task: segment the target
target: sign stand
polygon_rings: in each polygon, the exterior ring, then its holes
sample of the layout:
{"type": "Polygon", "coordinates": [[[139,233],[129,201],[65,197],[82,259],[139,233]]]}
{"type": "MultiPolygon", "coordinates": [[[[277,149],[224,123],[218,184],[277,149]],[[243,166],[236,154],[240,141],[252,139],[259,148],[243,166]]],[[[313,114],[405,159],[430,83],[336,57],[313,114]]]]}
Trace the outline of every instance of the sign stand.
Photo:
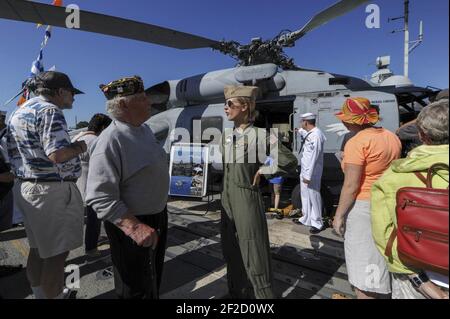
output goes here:
{"type": "Polygon", "coordinates": [[[210,212],[211,205],[214,201],[213,184],[215,174],[209,169],[213,168],[209,162],[209,146],[205,144],[195,143],[177,143],[172,145],[170,155],[170,184],[169,195],[176,197],[200,198],[202,202],[206,196],[207,205],[206,210],[202,215],[205,216],[210,212]]]}

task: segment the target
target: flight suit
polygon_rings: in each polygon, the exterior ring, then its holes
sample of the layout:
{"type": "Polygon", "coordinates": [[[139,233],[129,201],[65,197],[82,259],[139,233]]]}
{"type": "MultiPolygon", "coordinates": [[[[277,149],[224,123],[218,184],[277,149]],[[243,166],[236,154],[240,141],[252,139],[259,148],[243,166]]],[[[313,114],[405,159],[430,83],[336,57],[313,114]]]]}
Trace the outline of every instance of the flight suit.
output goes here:
{"type": "Polygon", "coordinates": [[[276,139],[271,143],[269,138],[265,138],[265,130],[250,126],[240,133],[234,130],[232,134],[223,133],[221,146],[224,169],[224,174],[222,200],[223,209],[221,219],[221,239],[223,254],[227,264],[228,287],[232,298],[251,298],[253,291],[256,298],[261,299],[274,298],[270,250],[267,224],[262,196],[258,186],[252,186],[255,173],[261,168],[265,154],[260,157],[256,153],[278,147],[275,165],[265,168],[264,175],[267,178],[284,175],[290,172],[295,172],[297,165],[296,157],[276,139]]]}

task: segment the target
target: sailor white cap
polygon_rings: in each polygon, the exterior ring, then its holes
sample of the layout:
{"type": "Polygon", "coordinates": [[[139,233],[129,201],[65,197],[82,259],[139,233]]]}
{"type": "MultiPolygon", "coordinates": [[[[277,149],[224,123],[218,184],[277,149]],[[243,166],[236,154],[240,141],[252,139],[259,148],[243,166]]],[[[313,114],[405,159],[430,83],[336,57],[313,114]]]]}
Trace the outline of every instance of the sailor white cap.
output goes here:
{"type": "Polygon", "coordinates": [[[317,117],[317,115],[312,113],[305,113],[301,115],[300,114],[300,118],[303,120],[315,120],[317,117]]]}

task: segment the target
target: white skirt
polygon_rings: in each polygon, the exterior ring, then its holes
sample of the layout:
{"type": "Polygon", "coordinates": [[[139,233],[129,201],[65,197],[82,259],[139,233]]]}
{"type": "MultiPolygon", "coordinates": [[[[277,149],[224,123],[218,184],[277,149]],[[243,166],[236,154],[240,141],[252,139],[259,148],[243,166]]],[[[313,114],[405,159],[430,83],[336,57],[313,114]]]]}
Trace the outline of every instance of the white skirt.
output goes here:
{"type": "Polygon", "coordinates": [[[357,200],[354,204],[347,216],[344,239],[345,257],[349,281],[352,285],[360,290],[370,292],[382,294],[387,294],[391,293],[391,286],[390,275],[386,265],[385,260],[376,247],[373,239],[372,232],[370,210],[370,201],[357,200]]]}

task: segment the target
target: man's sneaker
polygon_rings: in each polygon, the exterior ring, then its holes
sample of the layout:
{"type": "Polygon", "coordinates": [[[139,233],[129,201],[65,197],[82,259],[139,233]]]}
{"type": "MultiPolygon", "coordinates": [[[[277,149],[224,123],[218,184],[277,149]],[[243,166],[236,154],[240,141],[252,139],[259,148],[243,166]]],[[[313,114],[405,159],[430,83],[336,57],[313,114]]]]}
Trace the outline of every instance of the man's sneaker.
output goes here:
{"type": "Polygon", "coordinates": [[[300,218],[302,216],[301,209],[294,209],[290,211],[288,215],[289,217],[293,218],[295,217],[300,218]]]}
{"type": "Polygon", "coordinates": [[[280,209],[278,209],[274,212],[276,213],[275,218],[280,220],[284,218],[284,215],[282,210],[280,209]]]}
{"type": "Polygon", "coordinates": [[[276,214],[272,212],[267,212],[265,213],[266,219],[271,219],[275,218],[275,216],[276,214]]]}
{"type": "Polygon", "coordinates": [[[326,229],[326,226],[325,225],[320,228],[312,227],[311,226],[310,233],[313,234],[317,234],[326,229]]]}
{"type": "Polygon", "coordinates": [[[113,267],[111,266],[97,272],[96,276],[97,280],[108,280],[114,276],[113,267]]]}
{"type": "Polygon", "coordinates": [[[77,291],[66,287],[63,290],[63,299],[76,299],[77,291]]]}
{"type": "Polygon", "coordinates": [[[98,246],[102,246],[101,245],[109,243],[109,240],[107,236],[100,236],[98,240],[98,246]]]}

